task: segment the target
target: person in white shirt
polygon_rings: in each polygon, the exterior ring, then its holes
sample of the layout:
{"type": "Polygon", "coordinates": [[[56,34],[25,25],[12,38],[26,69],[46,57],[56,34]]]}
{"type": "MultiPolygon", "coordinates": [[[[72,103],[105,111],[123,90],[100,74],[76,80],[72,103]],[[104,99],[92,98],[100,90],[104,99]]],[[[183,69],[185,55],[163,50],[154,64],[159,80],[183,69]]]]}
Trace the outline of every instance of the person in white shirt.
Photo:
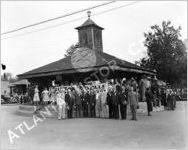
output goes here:
{"type": "Polygon", "coordinates": [[[102,109],[101,116],[101,117],[106,118],[108,118],[109,114],[108,116],[108,112],[107,99],[107,92],[103,87],[101,94],[101,104],[102,108],[101,111],[102,109]]]}
{"type": "Polygon", "coordinates": [[[65,92],[62,88],[60,91],[59,89],[56,93],[56,98],[58,109],[58,118],[59,120],[63,118],[64,120],[65,118],[65,111],[66,107],[65,98],[65,92]]]}
{"type": "Polygon", "coordinates": [[[95,107],[96,111],[95,109],[96,113],[96,117],[101,117],[101,95],[99,90],[101,89],[97,89],[96,94],[96,103],[95,107]]]}

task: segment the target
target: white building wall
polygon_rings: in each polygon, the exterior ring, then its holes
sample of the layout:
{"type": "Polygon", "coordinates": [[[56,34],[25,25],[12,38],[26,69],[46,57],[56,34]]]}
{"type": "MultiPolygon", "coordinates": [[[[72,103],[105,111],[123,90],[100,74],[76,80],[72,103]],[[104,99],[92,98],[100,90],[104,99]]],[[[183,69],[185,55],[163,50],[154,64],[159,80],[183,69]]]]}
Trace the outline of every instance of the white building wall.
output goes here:
{"type": "Polygon", "coordinates": [[[9,85],[10,85],[9,81],[1,81],[1,95],[8,95],[9,97],[10,93],[10,89],[9,85]]]}

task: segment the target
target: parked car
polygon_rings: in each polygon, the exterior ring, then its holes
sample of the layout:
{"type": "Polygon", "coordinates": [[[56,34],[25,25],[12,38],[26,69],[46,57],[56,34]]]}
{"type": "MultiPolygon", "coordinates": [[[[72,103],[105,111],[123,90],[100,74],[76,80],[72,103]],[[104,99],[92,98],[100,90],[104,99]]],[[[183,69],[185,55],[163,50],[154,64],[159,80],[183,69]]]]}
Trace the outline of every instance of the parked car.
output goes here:
{"type": "Polygon", "coordinates": [[[11,98],[9,96],[1,95],[1,104],[9,104],[11,103],[11,98]],[[4,103],[2,103],[2,102],[3,102],[4,103]]]}
{"type": "Polygon", "coordinates": [[[1,104],[4,104],[5,102],[5,100],[1,98],[1,104]]]}
{"type": "Polygon", "coordinates": [[[180,97],[180,100],[183,101],[187,101],[187,93],[183,93],[180,97]]]}
{"type": "Polygon", "coordinates": [[[11,99],[11,103],[17,103],[18,101],[18,97],[13,97],[12,95],[11,99]]]}

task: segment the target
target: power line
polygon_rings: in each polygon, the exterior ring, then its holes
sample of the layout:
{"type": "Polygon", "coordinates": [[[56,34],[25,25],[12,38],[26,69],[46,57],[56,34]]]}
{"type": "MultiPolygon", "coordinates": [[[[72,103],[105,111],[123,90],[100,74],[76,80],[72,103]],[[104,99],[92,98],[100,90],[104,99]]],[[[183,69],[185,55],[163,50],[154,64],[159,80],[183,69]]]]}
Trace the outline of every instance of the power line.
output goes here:
{"type": "MultiPolygon", "coordinates": [[[[85,17],[82,17],[68,21],[66,21],[66,22],[55,25],[40,29],[25,33],[13,36],[11,36],[6,38],[0,39],[3,40],[16,37],[23,36],[29,34],[38,32],[53,28],[64,25],[70,23],[81,20],[87,18],[85,17]]],[[[112,11],[122,8],[132,5],[136,4],[137,3],[141,2],[142,1],[137,1],[135,2],[130,3],[128,4],[122,5],[118,7],[113,7],[115,8],[110,9],[97,13],[96,13],[91,16],[95,16],[110,12],[111,11],[112,11]]]]}
{"type": "Polygon", "coordinates": [[[109,1],[111,2],[104,3],[97,5],[87,8],[81,10],[66,14],[62,16],[60,16],[50,19],[39,22],[32,24],[22,27],[12,30],[2,33],[1,35],[9,34],[15,32],[25,29],[31,27],[35,26],[49,22],[60,19],[66,17],[79,13],[84,12],[84,11],[93,9],[99,7],[104,6],[115,2],[117,1],[109,1]]]}
{"type": "Polygon", "coordinates": [[[73,20],[67,21],[66,22],[51,26],[36,30],[21,34],[15,35],[16,36],[11,36],[6,38],[0,39],[3,40],[16,37],[27,35],[29,34],[38,32],[46,30],[60,26],[70,23],[81,20],[81,19],[85,19],[87,17],[81,17],[73,20]]]}
{"type": "Polygon", "coordinates": [[[115,7],[101,12],[94,14],[93,16],[102,14],[112,11],[122,8],[132,5],[136,4],[137,3],[142,2],[140,1],[134,1],[134,2],[123,5],[119,6],[120,7],[115,7]]]}

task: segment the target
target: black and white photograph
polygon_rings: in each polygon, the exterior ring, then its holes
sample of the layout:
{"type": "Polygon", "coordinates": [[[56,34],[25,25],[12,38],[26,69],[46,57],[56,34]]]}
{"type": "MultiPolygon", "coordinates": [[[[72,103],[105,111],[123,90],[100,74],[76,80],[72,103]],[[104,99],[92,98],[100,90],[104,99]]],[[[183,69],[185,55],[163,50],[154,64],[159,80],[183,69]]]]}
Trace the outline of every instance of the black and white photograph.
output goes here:
{"type": "Polygon", "coordinates": [[[188,149],[187,126],[187,50],[188,46],[187,33],[187,0],[165,1],[69,1],[35,1],[11,1],[1,0],[1,94],[0,117],[1,121],[0,132],[0,149],[5,150],[80,150],[106,150],[145,149],[177,149],[184,150],[188,149]]]}

